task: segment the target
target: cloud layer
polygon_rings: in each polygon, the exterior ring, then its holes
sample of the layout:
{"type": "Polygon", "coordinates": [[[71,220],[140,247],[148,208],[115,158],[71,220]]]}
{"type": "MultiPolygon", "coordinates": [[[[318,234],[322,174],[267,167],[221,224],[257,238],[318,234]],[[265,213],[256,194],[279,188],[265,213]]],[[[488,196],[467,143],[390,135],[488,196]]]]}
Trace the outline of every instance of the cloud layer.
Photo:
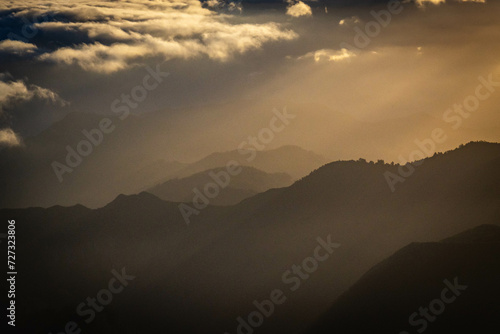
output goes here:
{"type": "MultiPolygon", "coordinates": [[[[142,59],[156,57],[166,60],[177,58],[185,59],[203,56],[219,61],[227,61],[236,55],[259,49],[266,43],[275,41],[296,39],[297,34],[275,23],[236,23],[232,15],[223,14],[204,7],[217,7],[213,1],[203,6],[198,0],[190,0],[154,2],[137,0],[129,2],[99,2],[83,0],[69,3],[48,1],[23,2],[22,5],[9,3],[0,5],[0,11],[11,12],[9,19],[17,19],[16,23],[9,26],[17,27],[17,31],[9,31],[8,36],[28,37],[34,39],[38,36],[44,37],[38,44],[37,60],[69,65],[75,64],[88,71],[107,73],[115,72],[130,67],[142,59]]],[[[19,41],[5,41],[0,46],[0,52],[15,54],[34,52],[37,46],[19,41]]]]}

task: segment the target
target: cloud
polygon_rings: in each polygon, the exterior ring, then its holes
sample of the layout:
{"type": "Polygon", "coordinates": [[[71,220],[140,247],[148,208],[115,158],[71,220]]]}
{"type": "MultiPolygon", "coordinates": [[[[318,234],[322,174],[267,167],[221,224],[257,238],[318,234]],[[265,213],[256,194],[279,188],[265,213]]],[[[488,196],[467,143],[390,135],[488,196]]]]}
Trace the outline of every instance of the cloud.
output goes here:
{"type": "Polygon", "coordinates": [[[219,0],[207,0],[202,2],[203,6],[220,12],[227,12],[231,13],[235,12],[242,13],[243,9],[242,2],[241,0],[237,1],[219,0]]]}
{"type": "Polygon", "coordinates": [[[421,7],[425,6],[426,3],[430,3],[434,5],[438,5],[446,2],[444,1],[446,0],[416,0],[416,2],[417,6],[421,7]]]}
{"type": "Polygon", "coordinates": [[[27,85],[24,81],[20,80],[13,81],[9,73],[0,73],[0,121],[1,125],[0,134],[0,147],[5,146],[17,146],[21,145],[21,137],[12,130],[8,125],[11,121],[12,118],[16,116],[11,110],[20,104],[36,99],[59,104],[62,106],[69,104],[56,93],[49,89],[34,85],[27,85]]]}
{"type": "Polygon", "coordinates": [[[349,26],[354,25],[362,22],[360,18],[356,16],[351,16],[353,17],[348,17],[340,20],[339,23],[339,25],[344,26],[349,26]]]}
{"type": "Polygon", "coordinates": [[[7,75],[3,74],[0,77],[0,112],[2,112],[6,106],[17,101],[28,101],[36,97],[43,100],[47,100],[53,102],[57,102],[66,103],[55,93],[49,89],[43,88],[35,85],[31,85],[27,86],[23,81],[4,81],[5,76],[7,75]]]}
{"type": "Polygon", "coordinates": [[[322,49],[311,52],[297,58],[299,60],[308,59],[312,59],[316,62],[330,61],[335,62],[346,61],[351,59],[351,58],[356,56],[356,54],[344,48],[340,50],[322,49]]]}
{"type": "MultiPolygon", "coordinates": [[[[239,54],[262,48],[266,42],[288,41],[299,37],[293,31],[285,29],[278,23],[236,23],[235,16],[211,10],[205,7],[219,7],[223,4],[229,9],[238,11],[238,3],[211,0],[203,4],[196,0],[187,0],[156,2],[135,0],[128,2],[96,2],[85,0],[75,5],[47,1],[27,2],[13,7],[11,16],[27,21],[30,17],[33,23],[30,29],[36,32],[42,32],[46,40],[58,40],[58,44],[46,43],[45,52],[36,56],[36,60],[53,62],[66,65],[75,64],[87,71],[110,73],[123,70],[143,61],[147,58],[160,57],[164,60],[176,58],[185,59],[204,56],[217,61],[227,61],[239,54]]],[[[2,4],[0,10],[7,10],[10,4],[2,4]]]]}
{"type": "Polygon", "coordinates": [[[293,17],[310,16],[312,16],[312,12],[311,7],[304,3],[305,2],[299,1],[290,0],[286,2],[288,2],[289,6],[287,7],[286,14],[293,17]]]}
{"type": "Polygon", "coordinates": [[[32,54],[37,49],[36,45],[30,43],[26,43],[21,41],[13,40],[2,40],[4,41],[0,41],[0,53],[4,53],[18,55],[23,55],[32,54]]]}
{"type": "MultiPolygon", "coordinates": [[[[419,7],[425,7],[425,5],[429,3],[435,5],[445,4],[446,2],[446,0],[415,0],[416,5],[419,7]]],[[[454,2],[458,2],[462,3],[467,2],[478,3],[482,3],[482,4],[486,3],[486,0],[453,0],[454,2]]]]}
{"type": "Polygon", "coordinates": [[[26,102],[36,98],[54,103],[59,103],[64,106],[67,102],[60,98],[58,94],[48,89],[34,85],[27,85],[21,80],[16,81],[8,80],[8,74],[0,74],[0,116],[4,117],[5,109],[9,108],[18,103],[26,102]]]}
{"type": "MultiPolygon", "coordinates": [[[[72,47],[65,47],[37,57],[42,60],[66,64],[77,64],[85,70],[104,73],[110,73],[127,68],[142,58],[159,56],[166,60],[177,58],[187,59],[204,55],[219,61],[226,61],[236,54],[241,54],[253,49],[259,49],[264,43],[281,39],[288,40],[295,38],[295,32],[281,32],[276,24],[270,23],[263,25],[242,24],[235,28],[231,26],[222,26],[217,29],[205,31],[197,41],[189,38],[177,40],[167,40],[149,35],[134,34],[118,36],[115,33],[115,39],[125,41],[131,38],[132,42],[125,43],[121,42],[105,45],[98,42],[91,44],[82,44],[72,47]]],[[[104,32],[94,29],[93,34],[99,34],[104,32]]]]}
{"type": "Polygon", "coordinates": [[[7,129],[0,129],[0,147],[5,146],[11,147],[15,146],[19,146],[21,144],[21,140],[19,136],[11,129],[9,128],[5,128],[7,129]]]}

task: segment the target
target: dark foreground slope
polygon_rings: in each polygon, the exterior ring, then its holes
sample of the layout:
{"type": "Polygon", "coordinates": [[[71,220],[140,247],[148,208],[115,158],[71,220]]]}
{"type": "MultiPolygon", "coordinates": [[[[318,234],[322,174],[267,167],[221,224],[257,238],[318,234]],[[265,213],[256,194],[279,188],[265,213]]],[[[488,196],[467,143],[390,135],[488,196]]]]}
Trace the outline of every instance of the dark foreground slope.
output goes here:
{"type": "Polygon", "coordinates": [[[339,298],[329,311],[308,333],[418,333],[497,333],[500,323],[500,305],[498,301],[500,294],[500,227],[493,225],[483,225],[449,239],[432,243],[413,243],[405,247],[367,272],[361,279],[339,298]]]}
{"type": "MultiPolygon", "coordinates": [[[[399,166],[350,161],[327,164],[289,187],[267,191],[229,207],[209,207],[202,209],[186,224],[176,203],[165,202],[147,193],[131,196],[121,196],[103,208],[92,210],[79,206],[67,208],[0,210],[2,219],[16,219],[18,242],[17,257],[20,275],[18,279],[19,327],[31,333],[59,333],[70,318],[91,333],[160,333],[171,332],[200,333],[237,333],[238,317],[246,318],[257,309],[253,302],[270,298],[271,291],[281,289],[288,299],[254,331],[261,333],[297,333],[307,328],[331,307],[331,303],[350,287],[370,268],[411,242],[433,242],[482,224],[497,224],[500,211],[500,144],[474,143],[453,151],[427,159],[392,193],[384,177],[387,170],[397,174],[399,166]],[[136,278],[87,324],[76,312],[77,306],[107,287],[114,269],[119,271],[123,268],[136,278]],[[304,279],[300,278],[300,287],[292,291],[292,286],[283,274],[313,255],[320,238],[325,238],[342,245],[304,279]]],[[[297,274],[289,274],[288,279],[297,279],[297,274]]]]}

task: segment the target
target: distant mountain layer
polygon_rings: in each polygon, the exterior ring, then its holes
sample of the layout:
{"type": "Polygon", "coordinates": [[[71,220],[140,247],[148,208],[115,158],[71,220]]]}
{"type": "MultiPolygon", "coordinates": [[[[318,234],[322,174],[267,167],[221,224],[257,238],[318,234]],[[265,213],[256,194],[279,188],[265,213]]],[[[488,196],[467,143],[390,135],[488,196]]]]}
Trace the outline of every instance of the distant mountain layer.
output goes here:
{"type": "Polygon", "coordinates": [[[307,175],[327,162],[324,158],[319,155],[296,146],[290,145],[267,151],[237,150],[219,153],[214,153],[184,168],[178,175],[181,176],[187,176],[210,169],[227,166],[228,162],[235,161],[244,166],[250,166],[268,173],[287,173],[295,180],[307,175]]]}
{"type": "MultiPolygon", "coordinates": [[[[24,146],[0,150],[0,208],[14,208],[35,206],[46,207],[54,205],[70,205],[81,204],[93,208],[103,206],[121,193],[132,194],[148,189],[162,182],[175,178],[183,178],[207,170],[226,166],[229,162],[236,161],[245,166],[251,166],[268,173],[286,173],[296,179],[306,175],[328,161],[319,156],[296,146],[287,146],[276,149],[243,153],[236,151],[216,153],[192,163],[182,163],[172,159],[172,151],[177,139],[172,138],[172,125],[164,125],[155,118],[141,118],[133,116],[123,121],[109,116],[112,132],[100,135],[95,131],[106,117],[94,114],[72,113],[37,136],[25,139],[24,146]],[[89,148],[89,136],[95,144],[89,148]]],[[[250,196],[256,192],[237,193],[239,198],[250,196]]]]}
{"type": "MultiPolygon", "coordinates": [[[[483,224],[497,224],[500,211],[500,144],[471,143],[458,149],[423,160],[418,166],[402,166],[362,161],[343,161],[327,164],[288,187],[265,191],[231,206],[206,206],[192,215],[188,226],[177,203],[166,202],[149,193],[128,196],[122,195],[104,207],[92,210],[81,206],[0,210],[1,219],[16,219],[16,232],[20,237],[16,255],[24,275],[19,275],[18,316],[30,322],[19,321],[19,331],[30,333],[60,332],[67,321],[74,319],[91,333],[155,333],[174,332],[197,333],[237,333],[238,317],[248,317],[255,309],[254,302],[269,299],[272,291],[280,289],[288,299],[258,328],[259,333],[294,334],[304,331],[331,308],[333,302],[357,282],[369,269],[412,242],[424,243],[409,248],[416,260],[422,259],[420,265],[408,264],[402,272],[390,270],[397,277],[389,282],[410,286],[411,281],[399,280],[408,276],[436,283],[438,295],[444,279],[463,278],[472,291],[477,282],[460,269],[462,264],[447,247],[455,247],[466,269],[486,270],[491,265],[480,261],[483,247],[494,247],[488,243],[448,243],[429,244],[483,224]],[[112,269],[123,268],[137,278],[87,326],[75,313],[76,307],[89,296],[95,296],[109,281],[112,269]],[[282,278],[285,273],[314,255],[319,238],[341,244],[331,256],[303,279],[291,274],[301,285],[295,292],[282,278]],[[400,176],[393,192],[385,177],[389,173],[400,176]],[[449,266],[439,259],[450,259],[449,266]]],[[[419,305],[412,305],[402,313],[401,325],[408,325],[407,318],[419,305]]],[[[431,302],[430,295],[423,294],[421,305],[431,302]]],[[[475,232],[480,240],[493,232],[475,232]]],[[[461,302],[461,296],[450,310],[461,302]]],[[[411,329],[401,326],[400,331],[411,329]]]]}
{"type": "Polygon", "coordinates": [[[334,305],[308,333],[314,334],[327,333],[417,333],[491,333],[498,328],[498,319],[500,319],[500,306],[497,300],[500,295],[500,225],[483,225],[440,242],[428,243],[414,243],[404,248],[374,267],[336,301],[334,305]]]}
{"type": "Polygon", "coordinates": [[[266,191],[272,188],[279,188],[289,186],[292,182],[292,178],[288,175],[284,173],[276,173],[270,174],[251,167],[240,167],[235,170],[235,175],[230,174],[226,168],[217,168],[198,173],[185,178],[176,178],[158,185],[147,190],[161,199],[173,202],[192,202],[197,192],[203,193],[208,192],[217,194],[214,198],[210,198],[210,204],[215,205],[230,205],[239,203],[242,200],[252,196],[258,193],[266,191]]]}
{"type": "Polygon", "coordinates": [[[491,129],[475,128],[472,118],[458,131],[454,131],[440,119],[423,114],[376,122],[362,122],[348,114],[336,111],[332,107],[313,103],[288,105],[287,111],[301,121],[293,121],[268,144],[255,146],[262,151],[251,152],[250,137],[256,137],[274,115],[270,110],[269,105],[281,105],[280,101],[240,101],[203,107],[203,112],[194,107],[181,113],[184,117],[175,117],[175,113],[167,110],[135,116],[122,120],[113,116],[88,113],[71,113],[35,137],[25,138],[23,147],[0,148],[0,207],[20,207],[82,204],[94,208],[103,206],[121,193],[134,194],[176,177],[183,178],[210,169],[224,167],[231,159],[268,173],[288,173],[295,181],[328,162],[343,159],[357,159],[361,157],[372,160],[382,159],[398,162],[402,159],[412,160],[421,158],[410,154],[419,148],[415,142],[427,140],[435,128],[443,128],[446,133],[445,142],[431,146],[425,156],[437,151],[447,150],[472,140],[498,141],[500,132],[492,123],[491,129]],[[106,119],[111,120],[110,131],[101,137],[93,131],[106,119]],[[69,151],[79,149],[86,155],[79,159],[71,153],[71,167],[67,162],[69,151]],[[60,178],[54,170],[54,162],[59,162],[60,178]],[[94,135],[91,148],[86,143],[90,134],[94,135]],[[298,147],[305,147],[328,158],[323,157],[298,147]],[[248,151],[234,151],[241,146],[248,151]],[[235,116],[228,119],[227,114],[235,116]],[[291,144],[299,146],[282,146],[291,144]]]}

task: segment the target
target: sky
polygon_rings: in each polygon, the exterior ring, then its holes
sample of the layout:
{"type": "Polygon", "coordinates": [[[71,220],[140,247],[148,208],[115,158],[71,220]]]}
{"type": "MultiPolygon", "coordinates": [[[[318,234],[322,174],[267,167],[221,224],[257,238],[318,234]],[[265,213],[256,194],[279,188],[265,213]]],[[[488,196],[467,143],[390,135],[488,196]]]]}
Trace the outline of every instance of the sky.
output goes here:
{"type": "MultiPolygon", "coordinates": [[[[296,125],[274,142],[273,146],[293,144],[333,157],[338,138],[329,138],[328,133],[337,130],[343,117],[360,122],[385,124],[389,133],[394,120],[405,119],[409,122],[426,117],[440,122],[448,109],[474,95],[481,78],[500,83],[499,33],[499,3],[495,1],[454,1],[446,0],[390,2],[380,1],[248,1],[238,2],[182,0],[174,1],[43,1],[3,1],[0,5],[0,146],[21,146],[24,139],[38,134],[71,112],[111,114],[126,103],[121,98],[143,84],[144,77],[153,71],[162,73],[159,84],[129,107],[134,114],[163,113],[163,121],[194,123],[193,129],[184,133],[187,140],[196,136],[207,144],[179,155],[180,159],[194,159],[210,153],[210,149],[229,150],[268,121],[271,110],[286,108],[300,115],[296,125]],[[228,127],[220,123],[227,119],[228,127]]],[[[495,89],[464,122],[463,128],[478,133],[500,128],[498,109],[500,98],[495,89]]],[[[354,139],[365,136],[362,128],[347,133],[354,139]]]]}

